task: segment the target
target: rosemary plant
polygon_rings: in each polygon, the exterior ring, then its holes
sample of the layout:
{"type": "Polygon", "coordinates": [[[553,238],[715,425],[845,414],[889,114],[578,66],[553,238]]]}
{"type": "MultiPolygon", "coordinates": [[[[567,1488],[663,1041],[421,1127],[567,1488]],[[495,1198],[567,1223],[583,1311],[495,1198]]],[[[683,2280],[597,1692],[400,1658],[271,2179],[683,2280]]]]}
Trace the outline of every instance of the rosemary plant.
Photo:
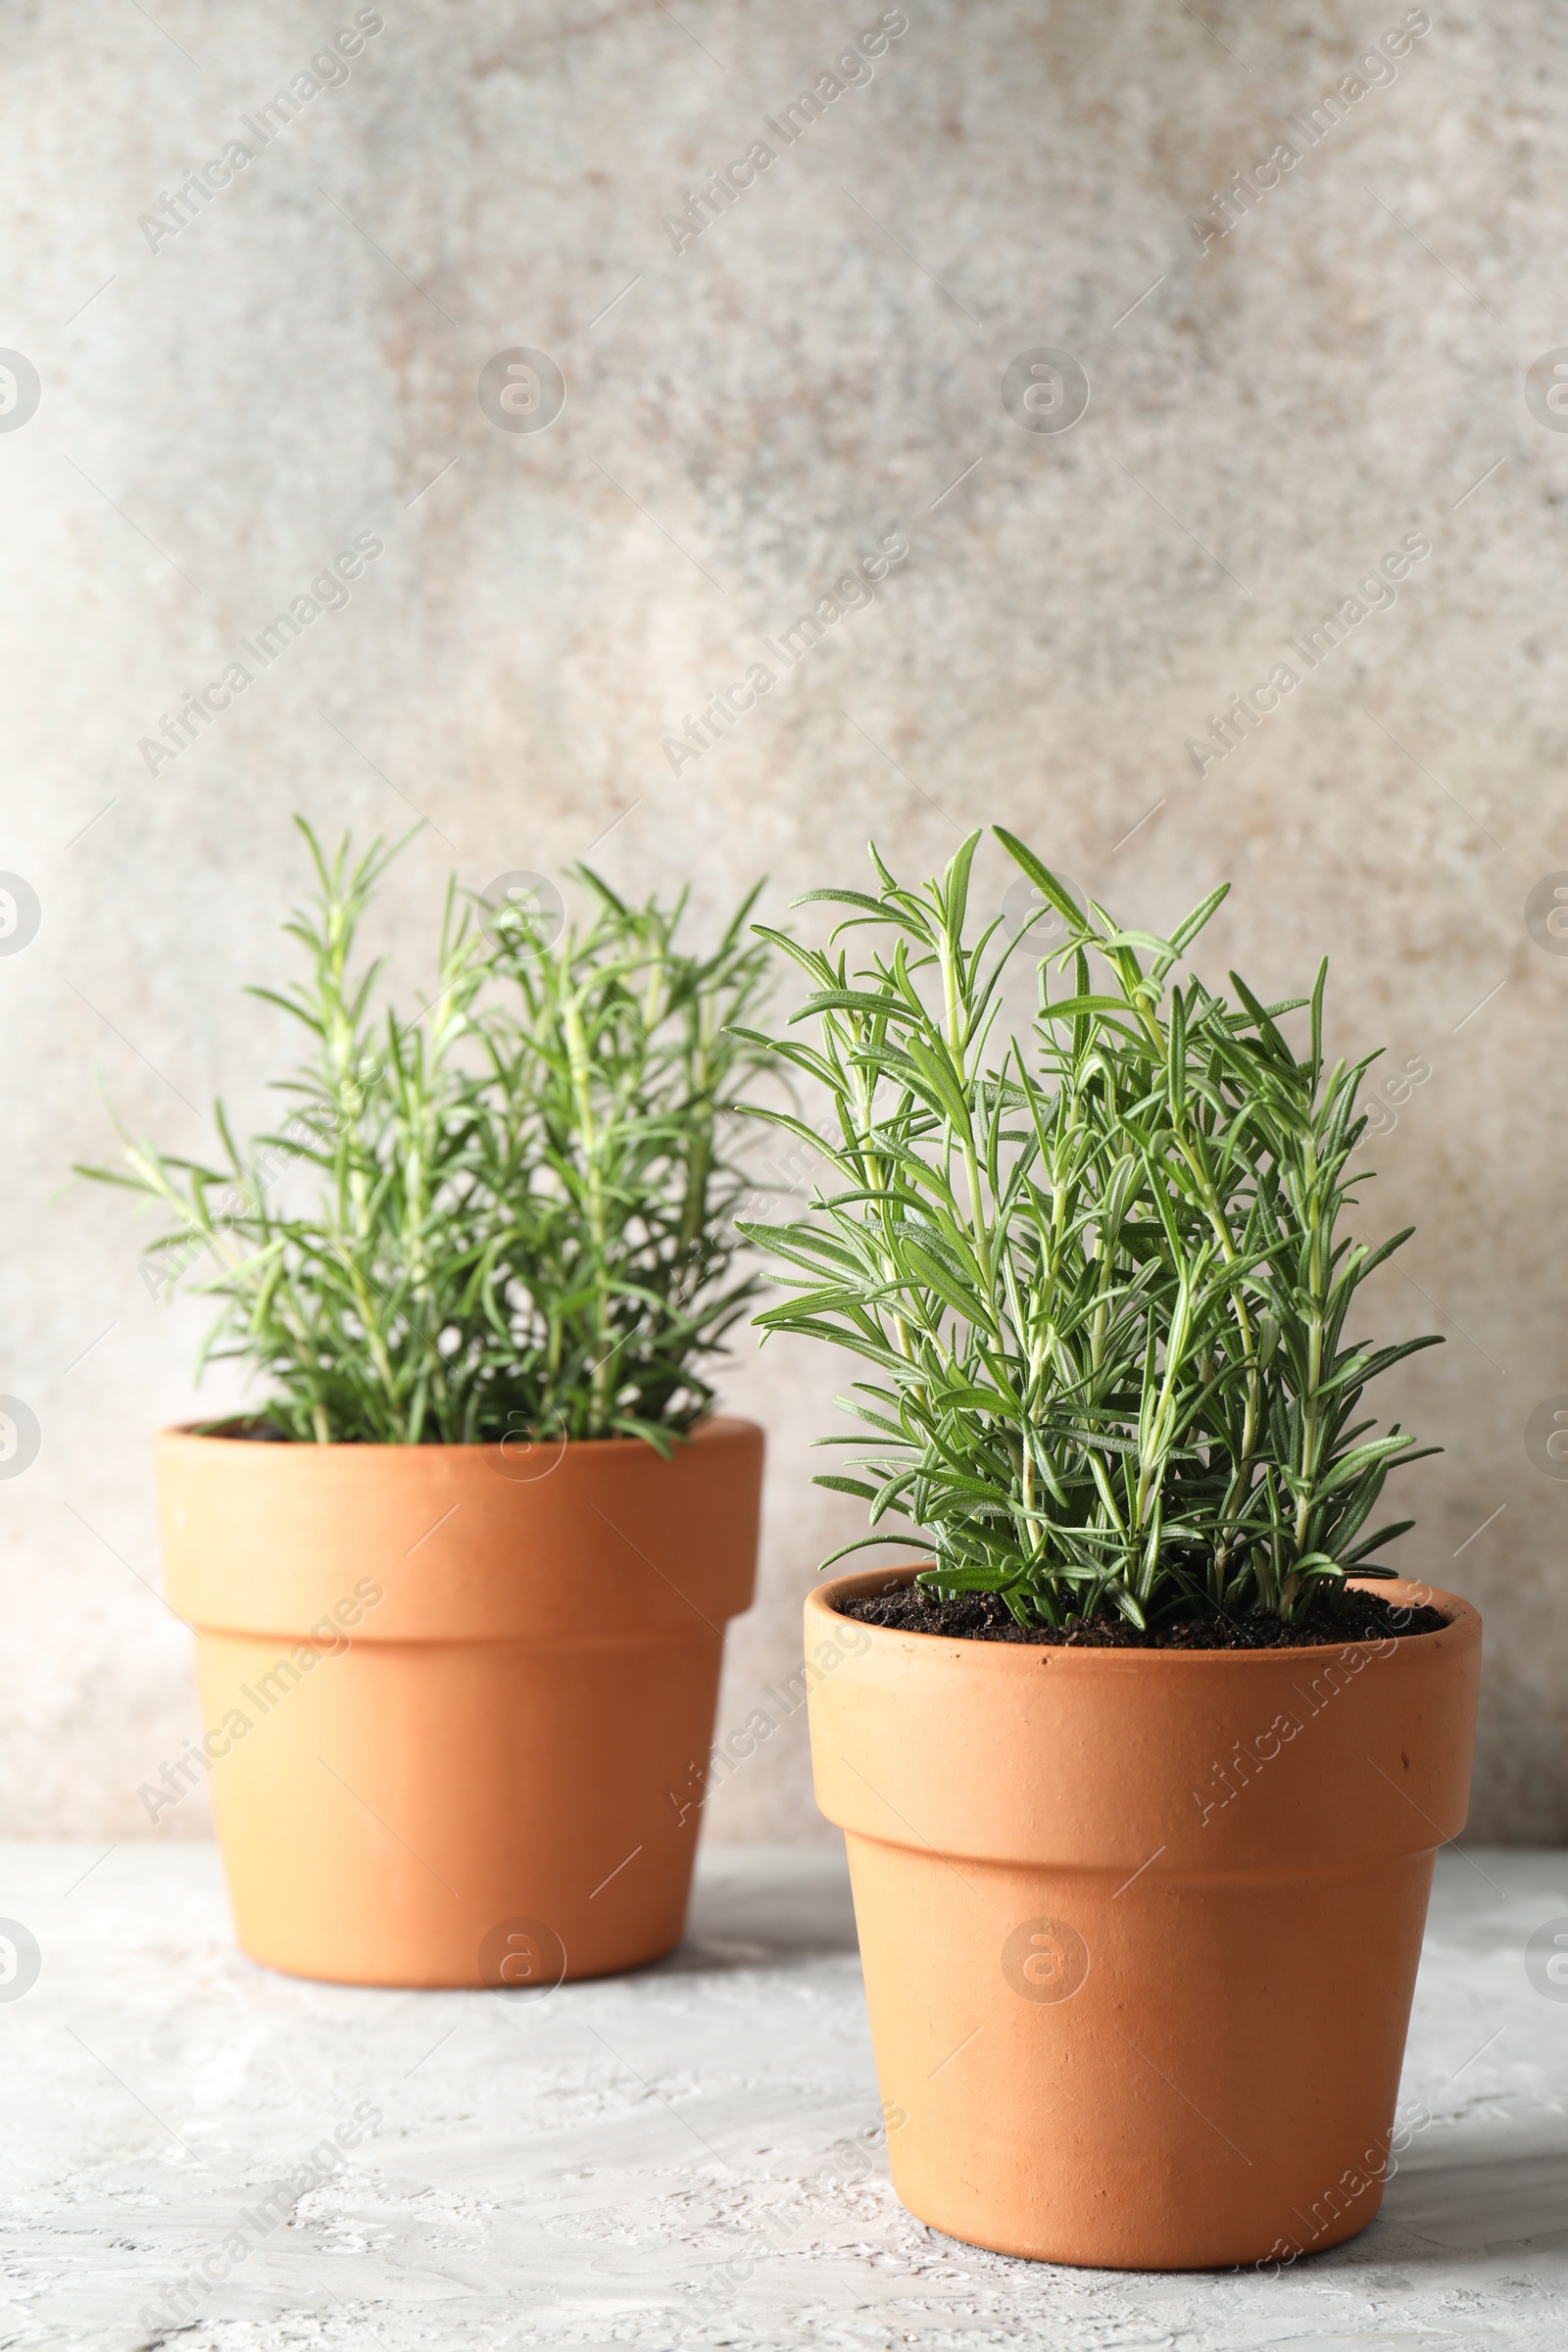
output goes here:
{"type": "Polygon", "coordinates": [[[279,1086],[296,1106],[286,1124],[240,1147],[220,1102],[218,1167],[127,1141],[123,1167],[78,1172],[127,1187],[163,1208],[170,1222],[152,1249],[178,1280],[222,1301],[200,1361],[239,1358],[263,1385],[257,1415],[284,1438],[316,1442],[473,1443],[519,1437],[642,1437],[666,1453],[713,1396],[704,1371],[759,1286],[733,1262],[743,1244],[731,1218],[745,1182],[730,1153],[737,1103],[763,1051],[735,1027],[758,1012],[770,952],[747,933],[755,889],[709,956],[677,944],[685,904],[629,906],[588,868],[575,869],[593,914],[556,940],[518,908],[485,912],[449,883],[430,1000],[410,1022],[374,1005],[381,962],[356,965],[356,935],[393,851],[378,842],[357,860],[347,838],[330,857],[302,819],[317,889],[284,929],[306,952],[307,976],[285,992],[252,991],[299,1020],[311,1039],[309,1059],[279,1086]]]}
{"type": "Polygon", "coordinates": [[[1389,1571],[1370,1560],[1409,1520],[1363,1533],[1392,1465],[1419,1458],[1412,1437],[1356,1416],[1366,1382],[1432,1339],[1372,1348],[1345,1336],[1358,1288],[1409,1232],[1370,1249],[1339,1232],[1362,1128],[1356,1091],[1369,1062],[1325,1064],[1322,1036],[1325,964],[1309,998],[1265,1006],[1234,972],[1235,1006],[1175,968],[1226,893],[1217,889],[1167,939],[1120,929],[1098,904],[1082,909],[1023,844],[997,827],[1002,844],[1067,929],[1040,965],[1033,1037],[998,1039],[1003,970],[1029,934],[966,921],[974,834],[936,882],[901,886],[872,849],[877,890],[809,893],[844,911],[828,953],[762,931],[804,970],[811,991],[793,1020],[818,1023],[818,1043],[776,1040],[770,1051],[828,1092],[837,1137],[827,1146],[792,1112],[758,1109],[821,1152],[826,1165],[809,1211],[792,1224],[745,1227],[780,1262],[794,1297],[756,1317],[764,1332],[800,1332],[849,1349],[875,1371],[841,1401],[862,1431],[819,1442],[857,1448],[849,1470],[817,1481],[865,1499],[872,1524],[905,1515],[920,1533],[867,1536],[832,1557],[882,1541],[934,1555],[920,1580],[941,1592],[999,1592],[1019,1623],[1054,1625],[1115,1609],[1141,1627],[1177,1607],[1262,1608],[1293,1622],[1323,1587],[1389,1571]],[[841,937],[865,928],[883,943],[852,970],[841,937]],[[1310,1039],[1299,1056],[1279,1023],[1304,1008],[1310,1039]]]}

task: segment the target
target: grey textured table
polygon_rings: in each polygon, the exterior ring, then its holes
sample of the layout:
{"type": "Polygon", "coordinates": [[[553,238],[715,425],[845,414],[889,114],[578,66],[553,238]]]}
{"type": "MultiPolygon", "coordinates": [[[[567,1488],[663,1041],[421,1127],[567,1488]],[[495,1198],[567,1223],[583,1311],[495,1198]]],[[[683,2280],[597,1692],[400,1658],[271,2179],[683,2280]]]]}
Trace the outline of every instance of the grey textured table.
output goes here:
{"type": "Polygon", "coordinates": [[[1278,2276],[1080,2273],[999,2258],[939,2237],[902,2211],[888,2186],[846,1880],[836,1853],[719,1849],[706,1854],[686,1946],[637,1978],[562,1988],[546,2000],[329,1987],[266,1974],[232,1950],[215,1854],[206,1847],[0,1847],[0,1913],[31,1929],[43,1960],[32,1989],[0,2004],[5,2177],[0,2345],[282,2352],[281,2347],[818,2346],[864,2352],[998,2345],[1252,2352],[1252,2347],[1568,2347],[1568,2006],[1534,1989],[1522,1954],[1533,1929],[1568,1912],[1568,1855],[1443,1856],[1400,2101],[1411,2134],[1378,2222],[1358,2239],[1278,2276]]]}

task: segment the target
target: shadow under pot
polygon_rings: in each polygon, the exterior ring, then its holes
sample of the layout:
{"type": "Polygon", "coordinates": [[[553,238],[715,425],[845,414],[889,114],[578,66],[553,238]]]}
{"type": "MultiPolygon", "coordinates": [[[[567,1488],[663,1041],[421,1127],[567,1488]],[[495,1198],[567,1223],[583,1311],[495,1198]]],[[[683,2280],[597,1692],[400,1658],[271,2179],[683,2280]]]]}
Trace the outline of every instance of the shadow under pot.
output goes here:
{"type": "Polygon", "coordinates": [[[1466,1821],[1481,1645],[1480,1616],[1460,1598],[1396,1581],[1369,1587],[1396,1605],[1430,1602],[1449,1620],[1441,1631],[1333,1646],[1222,1651],[1046,1646],[904,1633],[846,1620],[834,1602],[913,1577],[845,1576],[807,1602],[806,1655],[830,1642],[840,1661],[814,1679],[808,1705],[817,1804],[845,1832],[894,2188],[912,2214],[952,2236],[1014,2256],[1107,2268],[1177,2269],[1285,2263],[1354,2235],[1376,2216],[1396,2139],[1395,2105],[1436,1852],[1466,1821]]]}
{"type": "Polygon", "coordinates": [[[670,1951],[683,1933],[701,1808],[671,1804],[669,1789],[700,1790],[712,1737],[725,1624],[754,1597],[763,1437],[754,1423],[715,1415],[665,1460],[641,1440],[583,1441],[551,1446],[307,1445],[166,1430],[156,1444],[167,1599],[195,1632],[205,1758],[238,1945],[257,1962],[302,1976],[373,1985],[532,1987],[632,1968],[670,1951]]]}

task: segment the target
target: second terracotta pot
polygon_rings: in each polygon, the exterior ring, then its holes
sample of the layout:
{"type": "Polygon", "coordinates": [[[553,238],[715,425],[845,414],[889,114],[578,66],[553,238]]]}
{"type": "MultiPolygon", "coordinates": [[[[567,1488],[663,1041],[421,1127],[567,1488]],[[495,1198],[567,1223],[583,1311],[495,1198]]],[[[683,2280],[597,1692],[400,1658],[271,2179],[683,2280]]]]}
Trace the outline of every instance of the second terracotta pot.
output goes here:
{"type": "Polygon", "coordinates": [[[196,1631],[204,1736],[185,1772],[207,1771],[239,1943],[255,1959],[291,1973],[370,1984],[532,1986],[637,1966],[670,1949],[682,1936],[700,1811],[682,1799],[708,1768],[726,1619],[750,1606],[755,1577],[763,1435],[750,1422],[714,1417],[666,1462],[639,1440],[542,1447],[282,1445],[168,1430],[157,1443],[167,1597],[196,1631]]]}
{"type": "MultiPolygon", "coordinates": [[[[1404,1584],[1378,1584],[1394,1603],[1429,1599],[1450,1619],[1445,1630],[1375,1643],[1249,1652],[1074,1649],[948,1639],[851,1625],[862,1638],[810,1690],[809,1716],[817,1803],[845,1831],[894,2188],[914,2215],[954,2236],[1013,2255],[1114,2268],[1192,2268],[1286,2262],[1352,2235],[1376,2215],[1396,2134],[1396,2098],[1436,1849],[1466,1820],[1481,1641],[1480,1617],[1462,1599],[1404,1584]]],[[[885,1569],[824,1585],[807,1603],[806,1652],[845,1625],[834,1600],[889,1585],[885,1569]]]]}

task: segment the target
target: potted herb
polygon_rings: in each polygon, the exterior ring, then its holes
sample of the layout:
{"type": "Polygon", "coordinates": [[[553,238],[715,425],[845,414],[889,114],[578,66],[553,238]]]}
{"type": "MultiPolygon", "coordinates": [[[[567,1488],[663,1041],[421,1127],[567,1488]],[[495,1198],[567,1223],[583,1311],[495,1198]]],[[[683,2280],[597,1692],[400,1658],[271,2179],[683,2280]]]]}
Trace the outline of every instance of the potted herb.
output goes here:
{"type": "MultiPolygon", "coordinates": [[[[158,1468],[168,1598],[196,1631],[204,1733],[182,1763],[189,1781],[208,1771],[239,1940],[253,1958],[305,1976],[416,1985],[528,1984],[629,1967],[670,1949],[682,1933],[696,1836],[663,1796],[710,1742],[725,1621],[751,1604],[763,1440],[754,1423],[714,1415],[710,1363],[756,1287],[735,1265],[733,1113],[760,1051],[733,1030],[759,1004],[768,951],[745,931],[755,892],[709,956],[678,944],[683,906],[630,905],[582,868],[591,918],[566,928],[505,893],[491,909],[449,888],[432,996],[412,1021],[374,1008],[379,964],[356,961],[356,937],[389,853],[326,855],[305,826],[316,896],[286,928],[306,954],[307,977],[284,994],[257,991],[304,1024],[310,1058],[284,1085],[293,1116],[244,1148],[218,1107],[223,1163],[214,1168],[132,1144],[122,1169],[82,1171],[130,1187],[169,1213],[152,1259],[222,1302],[203,1354],[238,1358],[257,1383],[249,1415],[162,1433],[158,1468]]],[[[154,1817],[179,1792],[179,1767],[142,1793],[154,1817]]]]}
{"type": "Polygon", "coordinates": [[[1040,965],[1033,1033],[1001,1040],[1004,968],[1028,931],[965,920],[975,835],[936,883],[906,890],[877,858],[875,891],[812,893],[842,911],[830,953],[768,934],[806,972],[817,1039],[772,1050],[826,1092],[838,1128],[811,1209],[792,1225],[753,1228],[799,1294],[758,1320],[845,1348],[859,1361],[850,1471],[822,1479],[914,1528],[868,1537],[923,1563],[838,1576],[808,1602],[807,1652],[845,1614],[861,1620],[869,1642],[813,1688],[809,1714],[818,1804],[847,1834],[872,2030],[897,2191],[916,2215],[956,2236],[1010,2253],[1104,2267],[1199,2267],[1286,2259],[1362,2229],[1380,2202],[1435,1848],[1464,1825],[1479,1664],[1480,1621],[1457,1597],[1396,1580],[1377,1555],[1411,1523],[1374,1521],[1387,1473],[1418,1456],[1411,1438],[1361,1411],[1366,1385],[1427,1340],[1370,1347],[1351,1333],[1361,1284],[1406,1236],[1370,1250],[1342,1229],[1357,1188],[1359,1064],[1327,1061],[1321,970],[1309,1000],[1265,1006],[1235,974],[1232,1004],[1176,968],[1225,893],[1216,891],[1167,939],[1123,931],[998,829],[1061,942],[1040,965]],[[839,935],[865,932],[874,950],[853,967],[839,935]]]}

